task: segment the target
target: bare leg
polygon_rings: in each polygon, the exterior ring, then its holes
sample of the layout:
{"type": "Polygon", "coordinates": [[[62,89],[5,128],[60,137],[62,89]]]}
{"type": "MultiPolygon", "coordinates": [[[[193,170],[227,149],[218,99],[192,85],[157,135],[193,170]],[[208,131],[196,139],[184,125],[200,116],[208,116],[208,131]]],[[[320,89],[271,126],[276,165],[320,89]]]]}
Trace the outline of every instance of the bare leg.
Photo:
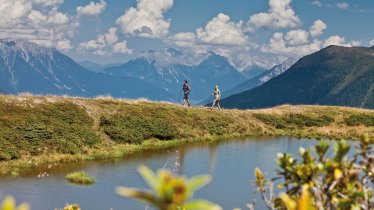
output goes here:
{"type": "Polygon", "coordinates": [[[216,98],[213,102],[211,109],[215,108],[213,107],[216,106],[217,103],[217,99],[216,98]]]}

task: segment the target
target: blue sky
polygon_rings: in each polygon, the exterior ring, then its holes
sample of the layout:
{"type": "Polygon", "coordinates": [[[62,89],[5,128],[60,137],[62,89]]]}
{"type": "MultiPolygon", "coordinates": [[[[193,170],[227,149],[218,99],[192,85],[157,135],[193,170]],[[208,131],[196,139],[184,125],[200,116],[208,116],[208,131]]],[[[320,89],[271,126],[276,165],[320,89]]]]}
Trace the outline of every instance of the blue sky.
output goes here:
{"type": "Polygon", "coordinates": [[[122,63],[146,50],[157,50],[163,48],[172,47],[197,53],[213,51],[229,58],[233,64],[240,68],[256,65],[267,67],[277,62],[277,58],[298,57],[311,53],[331,44],[347,46],[369,46],[374,44],[374,0],[329,0],[215,0],[70,0],[0,0],[0,38],[8,38],[29,40],[44,46],[55,47],[77,60],[88,60],[100,63],[122,63]]]}

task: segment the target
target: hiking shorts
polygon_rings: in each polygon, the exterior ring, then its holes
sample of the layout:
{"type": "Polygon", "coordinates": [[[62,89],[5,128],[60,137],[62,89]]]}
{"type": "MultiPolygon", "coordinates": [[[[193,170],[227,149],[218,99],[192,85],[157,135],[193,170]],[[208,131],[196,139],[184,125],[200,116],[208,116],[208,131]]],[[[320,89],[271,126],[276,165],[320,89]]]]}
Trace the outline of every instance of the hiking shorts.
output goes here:
{"type": "Polygon", "coordinates": [[[188,96],[189,94],[184,93],[184,98],[182,99],[187,100],[188,100],[188,96]]]}

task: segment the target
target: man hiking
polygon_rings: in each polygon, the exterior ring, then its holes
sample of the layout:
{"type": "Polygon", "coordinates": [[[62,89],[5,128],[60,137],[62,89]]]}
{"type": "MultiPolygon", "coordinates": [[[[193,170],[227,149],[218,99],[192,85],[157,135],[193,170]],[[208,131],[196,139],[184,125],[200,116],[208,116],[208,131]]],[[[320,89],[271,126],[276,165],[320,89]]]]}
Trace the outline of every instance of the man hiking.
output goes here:
{"type": "Polygon", "coordinates": [[[216,85],[214,91],[211,95],[214,95],[215,97],[214,102],[213,100],[212,107],[209,109],[213,109],[217,104],[218,109],[221,110],[220,104],[219,103],[221,98],[221,94],[219,89],[218,86],[219,85],[216,85]]]}
{"type": "Polygon", "coordinates": [[[191,106],[190,102],[188,97],[191,90],[190,86],[189,85],[187,80],[184,80],[183,88],[182,89],[184,93],[184,95],[182,104],[183,106],[185,101],[186,101],[188,105],[188,107],[191,106]]]}

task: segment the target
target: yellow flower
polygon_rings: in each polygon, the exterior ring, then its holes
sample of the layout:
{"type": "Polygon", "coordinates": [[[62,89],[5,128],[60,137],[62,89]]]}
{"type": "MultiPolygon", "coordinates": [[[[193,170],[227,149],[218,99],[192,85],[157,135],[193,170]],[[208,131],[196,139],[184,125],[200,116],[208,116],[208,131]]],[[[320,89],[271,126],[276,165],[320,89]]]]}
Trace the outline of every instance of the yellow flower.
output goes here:
{"type": "Polygon", "coordinates": [[[10,196],[7,196],[4,200],[2,204],[1,210],[29,210],[29,204],[25,203],[22,204],[18,207],[16,207],[16,202],[14,198],[10,196]]]}
{"type": "Polygon", "coordinates": [[[336,180],[340,179],[343,175],[342,171],[340,169],[336,168],[334,171],[334,176],[335,180],[336,180]]]}

